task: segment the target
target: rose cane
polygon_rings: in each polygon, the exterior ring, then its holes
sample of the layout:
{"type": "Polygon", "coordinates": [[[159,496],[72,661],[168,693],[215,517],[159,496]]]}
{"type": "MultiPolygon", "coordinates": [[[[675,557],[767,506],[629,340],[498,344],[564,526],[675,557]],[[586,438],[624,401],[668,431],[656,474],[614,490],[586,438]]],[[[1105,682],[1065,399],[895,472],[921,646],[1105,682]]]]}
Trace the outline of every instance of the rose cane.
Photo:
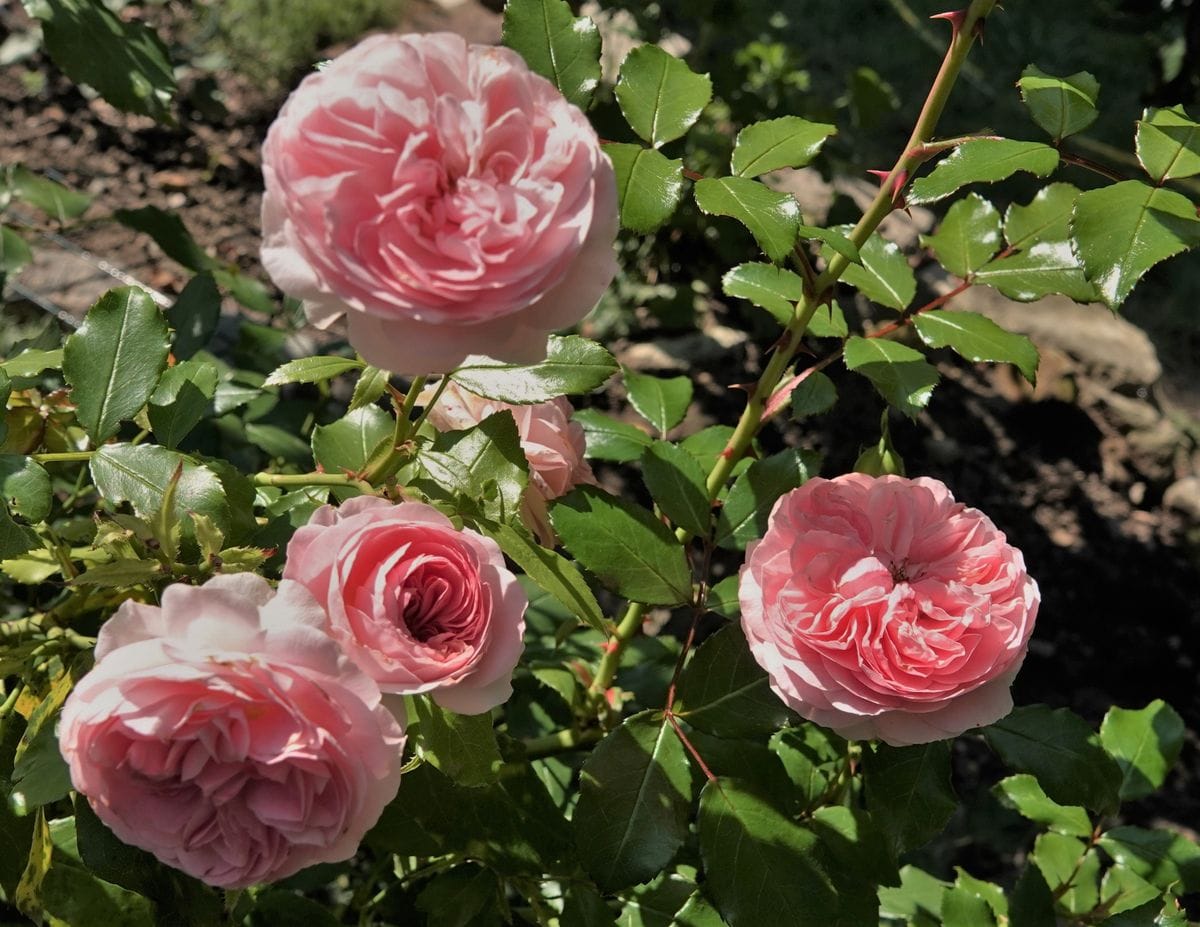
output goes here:
{"type": "Polygon", "coordinates": [[[404,732],[382,704],[379,688],[350,662],[323,629],[324,613],[301,584],[283,582],[276,593],[261,576],[221,575],[198,587],[177,584],[165,588],[161,608],[127,600],[99,630],[95,665],[67,699],[61,719],[60,746],[74,785],[118,838],[211,885],[232,889],[280,879],[310,865],[348,859],[399,788],[404,732]]]}

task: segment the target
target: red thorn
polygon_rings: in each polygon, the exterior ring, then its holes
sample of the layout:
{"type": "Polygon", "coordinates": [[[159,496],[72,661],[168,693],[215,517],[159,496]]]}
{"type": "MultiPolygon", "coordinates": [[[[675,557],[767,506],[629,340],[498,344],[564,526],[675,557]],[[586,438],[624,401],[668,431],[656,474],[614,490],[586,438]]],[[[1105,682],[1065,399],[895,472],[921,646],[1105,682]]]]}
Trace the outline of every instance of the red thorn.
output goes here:
{"type": "MultiPolygon", "coordinates": [[[[894,184],[891,186],[893,207],[903,208],[904,200],[902,191],[908,180],[908,170],[901,170],[896,173],[894,184]]],[[[878,170],[868,170],[868,173],[880,179],[881,189],[887,190],[892,173],[878,170]]]]}
{"type": "Polygon", "coordinates": [[[870,169],[866,172],[874,176],[880,181],[881,185],[887,181],[891,172],[883,170],[878,170],[870,169]]]}
{"type": "Polygon", "coordinates": [[[958,10],[933,15],[929,18],[936,20],[940,19],[948,21],[952,25],[953,34],[957,35],[965,22],[967,10],[958,10]]]}
{"type": "Polygon", "coordinates": [[[322,473],[326,472],[323,466],[318,462],[315,466],[315,472],[322,473]]]}
{"type": "Polygon", "coordinates": [[[614,640],[606,641],[602,648],[605,653],[615,653],[619,648],[618,642],[614,640]]]}

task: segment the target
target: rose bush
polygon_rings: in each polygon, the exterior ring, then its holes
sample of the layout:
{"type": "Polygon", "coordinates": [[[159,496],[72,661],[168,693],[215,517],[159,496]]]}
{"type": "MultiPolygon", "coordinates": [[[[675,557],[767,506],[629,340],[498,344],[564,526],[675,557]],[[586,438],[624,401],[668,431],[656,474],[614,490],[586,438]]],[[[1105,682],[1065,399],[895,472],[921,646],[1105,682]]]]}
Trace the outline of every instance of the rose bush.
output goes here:
{"type": "Polygon", "coordinates": [[[356,663],[386,692],[400,694],[430,693],[440,705],[463,714],[481,714],[504,702],[511,692],[511,675],[523,648],[524,614],[528,601],[495,542],[469,529],[459,530],[433,507],[419,503],[391,504],[377,497],[359,497],[337,507],[323,506],[295,533],[288,547],[284,578],[302,583],[327,610],[330,630],[356,663]]]}
{"type": "Polygon", "coordinates": [[[526,364],[545,357],[547,333],[575,323],[591,310],[615,274],[616,195],[613,171],[588,120],[551,83],[529,70],[520,56],[506,49],[469,45],[456,35],[373,36],[304,80],[281,111],[264,144],[263,264],[283,291],[303,299],[310,319],[322,325],[347,311],[350,340],[365,358],[384,369],[412,374],[450,371],[470,353],[526,364]]]}
{"type": "Polygon", "coordinates": [[[213,885],[233,889],[281,879],[313,864],[349,859],[399,786],[404,735],[401,725],[381,704],[380,690],[323,631],[324,613],[303,585],[284,582],[276,593],[262,577],[245,574],[215,577],[202,586],[168,585],[160,607],[127,600],[102,627],[95,649],[96,665],[73,690],[63,709],[59,741],[75,787],[120,840],[150,851],[159,859],[213,885]]]}
{"type": "Polygon", "coordinates": [[[756,660],[768,671],[774,692],[799,714],[850,739],[879,739],[896,746],[941,740],[1001,719],[1013,709],[1009,688],[1023,660],[1041,600],[1037,584],[1026,572],[1023,557],[983,513],[956,502],[946,485],[933,479],[850,474],[831,480],[816,478],[780,498],[773,508],[765,536],[748,547],[739,587],[744,629],[756,660]]]}

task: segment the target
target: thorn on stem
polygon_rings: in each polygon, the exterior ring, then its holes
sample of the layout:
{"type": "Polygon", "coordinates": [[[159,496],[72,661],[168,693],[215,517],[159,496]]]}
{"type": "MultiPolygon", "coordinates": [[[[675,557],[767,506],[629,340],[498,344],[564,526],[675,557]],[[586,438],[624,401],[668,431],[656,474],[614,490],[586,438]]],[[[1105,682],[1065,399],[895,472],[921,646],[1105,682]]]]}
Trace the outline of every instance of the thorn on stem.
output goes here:
{"type": "Polygon", "coordinates": [[[957,37],[965,22],[967,10],[957,10],[932,15],[930,18],[936,20],[943,20],[947,21],[951,24],[953,36],[957,37]]]}

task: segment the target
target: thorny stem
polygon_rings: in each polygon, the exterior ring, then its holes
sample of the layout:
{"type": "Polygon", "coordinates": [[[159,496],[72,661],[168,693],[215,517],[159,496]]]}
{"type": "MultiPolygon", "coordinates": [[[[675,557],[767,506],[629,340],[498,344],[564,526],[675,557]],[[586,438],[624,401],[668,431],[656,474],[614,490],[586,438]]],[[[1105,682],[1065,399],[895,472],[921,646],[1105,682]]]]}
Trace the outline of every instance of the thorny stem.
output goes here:
{"type": "MultiPolygon", "coordinates": [[[[877,195],[848,237],[860,249],[896,206],[896,191],[928,156],[924,148],[930,141],[969,52],[987,17],[996,6],[997,0],[972,0],[968,8],[950,18],[953,31],[950,45],[912,132],[902,154],[881,184],[877,195]]],[[[707,478],[706,485],[709,501],[714,501],[736,465],[745,455],[763,422],[766,406],[801,344],[806,329],[817,309],[829,299],[830,292],[851,263],[842,254],[835,254],[824,271],[796,305],[795,314],[751,393],[733,434],[707,478]]],[[[593,697],[603,694],[612,682],[624,651],[638,630],[645,607],[631,602],[623,618],[606,645],[605,652],[589,690],[593,697]]],[[[681,529],[676,535],[683,543],[691,537],[681,529]]]]}
{"type": "Polygon", "coordinates": [[[377,485],[391,477],[402,465],[408,455],[405,446],[414,430],[410,417],[427,380],[425,376],[417,376],[413,380],[396,410],[396,421],[390,450],[387,455],[369,464],[363,475],[368,484],[377,485]]]}
{"type": "Polygon", "coordinates": [[[336,487],[355,487],[366,493],[374,492],[373,487],[364,480],[353,474],[311,472],[298,474],[257,473],[251,478],[256,485],[283,487],[323,486],[336,487]]]}

